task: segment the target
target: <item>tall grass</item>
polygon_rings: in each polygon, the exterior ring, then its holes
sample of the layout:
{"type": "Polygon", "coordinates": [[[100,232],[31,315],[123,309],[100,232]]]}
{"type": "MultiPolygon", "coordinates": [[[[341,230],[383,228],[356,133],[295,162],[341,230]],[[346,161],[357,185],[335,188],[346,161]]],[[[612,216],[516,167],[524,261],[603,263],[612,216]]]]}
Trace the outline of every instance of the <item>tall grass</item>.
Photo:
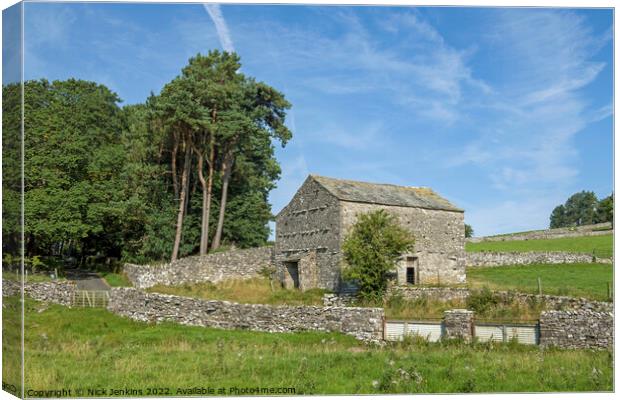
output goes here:
{"type": "Polygon", "coordinates": [[[232,279],[215,284],[207,282],[175,286],[168,286],[158,285],[148,289],[153,292],[214,300],[224,300],[242,303],[261,304],[313,305],[323,305],[322,298],[325,291],[321,289],[312,289],[303,292],[297,289],[285,289],[277,282],[273,282],[263,276],[244,280],[232,279]]]}
{"type": "MultiPolygon", "coordinates": [[[[411,339],[401,343],[390,343],[383,347],[366,345],[346,335],[315,332],[274,334],[245,331],[230,331],[183,326],[166,323],[155,325],[132,321],[112,314],[103,309],[73,309],[26,300],[26,389],[67,388],[130,388],[143,389],[153,386],[168,389],[171,395],[177,395],[177,388],[206,387],[294,387],[296,394],[338,394],[506,392],[587,391],[612,390],[612,353],[605,351],[584,351],[543,350],[537,347],[511,344],[465,344],[461,342],[429,343],[411,339]]],[[[4,379],[9,379],[12,366],[4,360],[4,379]]],[[[18,306],[18,298],[5,298],[5,303],[18,306]]],[[[5,312],[4,328],[9,326],[5,312]]]]}
{"type": "Polygon", "coordinates": [[[475,310],[477,320],[496,320],[521,322],[537,320],[545,307],[544,303],[534,302],[524,304],[514,301],[504,301],[495,295],[487,288],[481,290],[472,290],[467,300],[459,300],[445,301],[424,296],[417,299],[406,299],[398,295],[390,295],[383,304],[360,303],[356,304],[363,306],[377,306],[384,307],[386,318],[398,320],[419,320],[442,319],[445,311],[453,309],[464,309],[475,310]]]}

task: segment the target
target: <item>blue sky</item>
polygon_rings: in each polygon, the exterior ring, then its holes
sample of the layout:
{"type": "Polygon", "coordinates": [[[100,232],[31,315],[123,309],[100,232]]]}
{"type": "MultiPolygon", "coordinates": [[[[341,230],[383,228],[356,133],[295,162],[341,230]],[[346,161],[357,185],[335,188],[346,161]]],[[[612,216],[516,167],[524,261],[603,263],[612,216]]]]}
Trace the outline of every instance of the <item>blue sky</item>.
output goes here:
{"type": "Polygon", "coordinates": [[[284,174],[270,197],[275,214],[285,205],[309,173],[343,178],[417,186],[428,186],[466,210],[465,219],[481,235],[547,227],[550,211],[577,190],[592,190],[600,197],[610,194],[613,187],[612,11],[608,9],[572,9],[264,6],[227,5],[206,7],[199,4],[98,4],[28,3],[25,7],[25,77],[54,79],[79,78],[101,82],[119,94],[126,104],[140,102],[175,77],[193,54],[215,48],[234,49],[242,56],[243,72],[282,90],[293,105],[287,120],[295,138],[283,149],[276,150],[284,174]]]}

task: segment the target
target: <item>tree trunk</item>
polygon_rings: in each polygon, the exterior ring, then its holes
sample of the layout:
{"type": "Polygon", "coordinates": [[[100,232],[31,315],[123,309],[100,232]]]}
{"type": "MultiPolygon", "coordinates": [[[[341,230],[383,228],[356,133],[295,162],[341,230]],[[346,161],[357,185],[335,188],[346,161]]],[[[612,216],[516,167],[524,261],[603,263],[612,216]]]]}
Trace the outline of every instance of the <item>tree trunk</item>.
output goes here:
{"type": "Polygon", "coordinates": [[[207,162],[209,170],[207,179],[206,180],[203,173],[204,155],[200,153],[198,157],[198,175],[202,188],[203,193],[202,212],[201,239],[200,240],[200,254],[202,255],[207,254],[208,248],[209,225],[210,217],[210,212],[212,193],[213,171],[212,164],[213,150],[211,147],[209,158],[207,162]]]}
{"type": "MultiPolygon", "coordinates": [[[[191,173],[188,173],[186,179],[187,179],[186,184],[186,190],[184,208],[184,215],[188,215],[188,207],[190,194],[191,178],[191,173]]],[[[191,166],[192,149],[190,145],[190,154],[189,165],[191,166]]]]}
{"type": "Polygon", "coordinates": [[[189,143],[186,143],[185,148],[185,154],[184,165],[181,179],[181,183],[179,205],[179,209],[177,217],[176,232],[171,261],[177,260],[180,246],[181,238],[185,207],[185,199],[187,195],[188,187],[187,187],[191,156],[191,149],[189,143]]]}
{"type": "Polygon", "coordinates": [[[226,155],[222,164],[222,187],[220,207],[217,227],[215,235],[212,246],[212,250],[219,248],[221,240],[226,206],[228,186],[232,170],[233,158],[232,151],[229,151],[226,155]]]}
{"type": "Polygon", "coordinates": [[[177,174],[177,170],[176,159],[179,145],[178,140],[178,136],[175,132],[173,135],[173,142],[174,142],[172,151],[171,156],[171,161],[172,179],[174,191],[174,198],[178,200],[179,194],[179,188],[177,174]]]}

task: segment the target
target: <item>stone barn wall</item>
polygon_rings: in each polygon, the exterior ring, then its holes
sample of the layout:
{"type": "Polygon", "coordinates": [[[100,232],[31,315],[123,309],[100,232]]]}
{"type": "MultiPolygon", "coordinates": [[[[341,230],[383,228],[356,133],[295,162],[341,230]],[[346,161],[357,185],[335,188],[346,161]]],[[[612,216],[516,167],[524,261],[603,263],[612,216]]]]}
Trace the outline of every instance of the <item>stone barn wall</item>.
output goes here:
{"type": "Polygon", "coordinates": [[[384,313],[382,308],[335,307],[297,306],[278,306],[255,304],[242,304],[224,301],[206,300],[154,293],[148,293],[132,288],[112,288],[110,295],[108,310],[116,314],[140,321],[149,322],[159,322],[168,321],[188,325],[229,329],[244,329],[256,331],[273,332],[321,331],[340,332],[350,335],[362,340],[378,340],[382,339],[384,313]]]}
{"type": "Polygon", "coordinates": [[[464,216],[462,212],[395,206],[389,206],[341,201],[341,219],[342,241],[357,220],[359,214],[382,209],[396,216],[401,226],[409,230],[415,237],[414,253],[404,254],[398,266],[398,282],[406,282],[406,275],[407,257],[417,257],[418,272],[416,272],[416,284],[452,284],[465,282],[464,216]]]}
{"type": "Polygon", "coordinates": [[[159,284],[171,286],[189,283],[210,282],[215,283],[229,279],[246,279],[258,276],[262,269],[272,266],[273,248],[269,246],[256,248],[232,250],[203,256],[193,256],[182,258],[174,262],[158,266],[145,265],[125,264],[124,271],[135,288],[148,288],[159,284]]]}
{"type": "MultiPolygon", "coordinates": [[[[339,235],[340,229],[338,200],[314,180],[309,179],[302,186],[286,208],[282,210],[276,219],[276,243],[274,248],[275,262],[278,275],[286,287],[293,287],[293,282],[287,270],[287,262],[297,263],[300,287],[303,290],[313,287],[317,287],[337,291],[340,279],[340,250],[339,235]]],[[[294,268],[293,264],[288,264],[289,268],[294,268]]]]}

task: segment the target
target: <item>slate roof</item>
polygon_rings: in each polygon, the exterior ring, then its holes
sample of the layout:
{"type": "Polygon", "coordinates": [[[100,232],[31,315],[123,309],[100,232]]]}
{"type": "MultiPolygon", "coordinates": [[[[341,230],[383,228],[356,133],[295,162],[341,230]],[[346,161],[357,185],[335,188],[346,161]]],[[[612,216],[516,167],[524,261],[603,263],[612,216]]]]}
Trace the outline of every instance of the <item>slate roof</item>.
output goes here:
{"type": "Polygon", "coordinates": [[[333,195],[339,199],[345,201],[374,204],[399,206],[463,212],[463,210],[457,207],[436,193],[432,189],[425,187],[413,187],[355,181],[330,178],[316,175],[310,175],[311,178],[317,182],[333,195]]]}

